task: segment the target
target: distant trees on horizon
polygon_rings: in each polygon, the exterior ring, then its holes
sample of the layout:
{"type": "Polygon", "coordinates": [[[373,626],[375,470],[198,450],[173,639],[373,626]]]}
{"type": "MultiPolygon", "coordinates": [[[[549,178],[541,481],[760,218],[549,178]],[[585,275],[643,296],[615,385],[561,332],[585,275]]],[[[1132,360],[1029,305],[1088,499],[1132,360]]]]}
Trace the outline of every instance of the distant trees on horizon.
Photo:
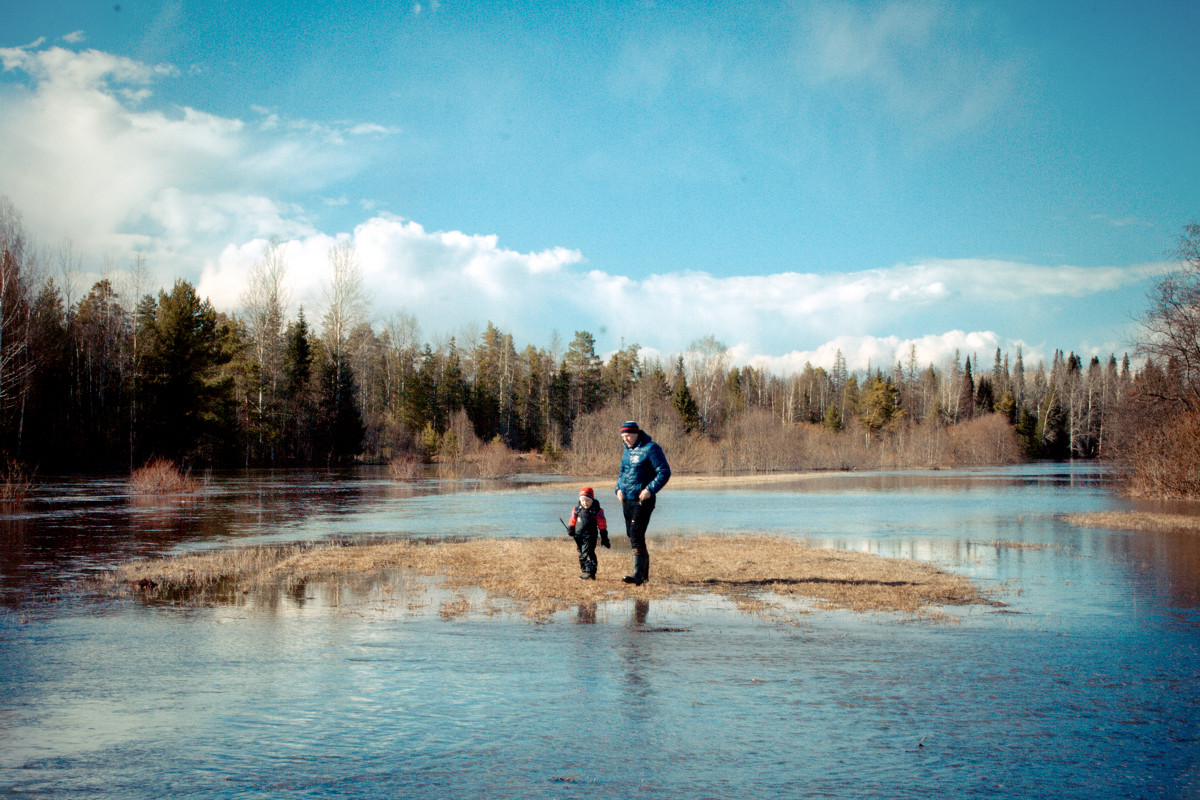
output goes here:
{"type": "Polygon", "coordinates": [[[732,366],[727,347],[709,335],[668,360],[644,358],[637,344],[624,344],[604,361],[596,352],[593,334],[578,330],[566,347],[519,345],[491,323],[470,341],[423,341],[415,317],[401,313],[378,326],[368,323],[368,299],[351,247],[334,247],[319,334],[302,308],[291,319],[283,248],[270,244],[254,268],[237,314],[219,313],[184,279],[154,295],[144,292],[145,264],[136,258],[123,284],[100,280],[78,299],[44,271],[10,202],[0,200],[0,451],[43,472],[129,470],[159,456],[181,463],[225,466],[322,465],[435,456],[449,433],[558,457],[591,433],[587,420],[606,415],[662,420],[695,440],[732,444],[751,417],[785,429],[807,426],[835,435],[858,437],[865,447],[994,415],[1005,422],[1026,458],[1104,457],[1122,440],[1131,396],[1173,380],[1193,410],[1199,358],[1176,369],[1177,353],[1147,348],[1145,366],[1135,374],[1127,356],[1087,359],[1057,350],[1049,364],[1025,365],[1022,352],[956,357],[944,367],[920,363],[914,345],[899,363],[851,372],[839,351],[831,370],[807,364],[799,373],[783,377],[752,366],[732,366]]]}

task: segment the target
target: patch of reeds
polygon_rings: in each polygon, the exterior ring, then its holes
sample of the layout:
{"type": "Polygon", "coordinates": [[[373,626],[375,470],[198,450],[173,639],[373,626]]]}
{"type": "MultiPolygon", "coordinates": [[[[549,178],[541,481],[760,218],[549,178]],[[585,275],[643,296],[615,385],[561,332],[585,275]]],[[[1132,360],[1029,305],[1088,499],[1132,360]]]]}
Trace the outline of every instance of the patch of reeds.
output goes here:
{"type": "Polygon", "coordinates": [[[200,492],[203,488],[203,484],[191,476],[189,472],[180,470],[173,462],[163,457],[151,461],[144,466],[133,471],[128,482],[129,490],[134,494],[147,495],[190,494],[200,492]]]}
{"type": "Polygon", "coordinates": [[[120,567],[107,577],[107,587],[139,590],[152,598],[181,599],[236,595],[264,587],[338,581],[369,575],[382,576],[395,571],[434,579],[461,596],[440,609],[445,617],[494,608],[497,601],[508,601],[530,617],[541,618],[565,609],[629,597],[648,599],[716,595],[731,599],[741,609],[760,610],[781,597],[809,601],[821,608],[912,612],[932,606],[988,603],[968,579],[914,560],[885,558],[856,552],[815,548],[801,541],[768,537],[679,537],[652,543],[652,581],[637,588],[620,581],[628,566],[629,553],[602,551],[598,580],[579,581],[577,552],[566,536],[553,539],[486,539],[463,541],[428,541],[405,539],[390,542],[242,549],[134,562],[120,567]]]}
{"type": "Polygon", "coordinates": [[[1200,517],[1160,512],[1115,511],[1070,514],[1063,517],[1068,523],[1078,526],[1109,528],[1122,530],[1145,531],[1182,531],[1200,532],[1200,517]]]}
{"type": "Polygon", "coordinates": [[[0,468],[0,501],[7,502],[18,502],[24,500],[28,495],[34,480],[34,474],[21,463],[11,458],[6,460],[0,468]]]}

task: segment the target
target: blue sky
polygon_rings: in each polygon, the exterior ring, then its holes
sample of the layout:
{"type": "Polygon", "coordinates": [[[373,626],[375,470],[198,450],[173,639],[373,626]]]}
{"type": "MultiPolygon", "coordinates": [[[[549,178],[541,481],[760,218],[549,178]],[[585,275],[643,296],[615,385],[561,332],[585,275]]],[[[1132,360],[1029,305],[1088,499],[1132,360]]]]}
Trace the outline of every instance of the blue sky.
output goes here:
{"type": "Polygon", "coordinates": [[[222,310],[237,311],[247,270],[271,237],[284,243],[294,301],[318,317],[329,246],[347,236],[355,248],[380,327],[396,312],[416,314],[425,337],[469,336],[491,321],[526,345],[591,330],[602,352],[632,341],[666,356],[711,333],[736,355],[786,373],[808,360],[828,366],[840,348],[854,367],[893,361],[915,343],[923,362],[942,363],[957,350],[990,360],[997,346],[1035,360],[1058,348],[1090,355],[1126,352],[1147,287],[1164,269],[1184,224],[1200,217],[1199,3],[594,3],[335,2],[221,3],[133,0],[110,3],[45,1],[0,6],[0,193],[12,199],[54,273],[67,253],[84,283],[124,269],[139,252],[161,283],[187,277],[222,310]]]}

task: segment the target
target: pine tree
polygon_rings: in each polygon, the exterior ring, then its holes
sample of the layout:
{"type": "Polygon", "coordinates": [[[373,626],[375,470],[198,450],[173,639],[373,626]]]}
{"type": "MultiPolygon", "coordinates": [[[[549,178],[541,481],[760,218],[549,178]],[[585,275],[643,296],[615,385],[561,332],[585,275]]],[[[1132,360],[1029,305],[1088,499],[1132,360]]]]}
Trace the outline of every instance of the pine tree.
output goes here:
{"type": "Polygon", "coordinates": [[[969,355],[965,363],[965,369],[961,380],[958,404],[959,420],[968,420],[974,418],[975,402],[975,386],[972,373],[971,360],[969,355]]]}
{"type": "Polygon", "coordinates": [[[699,409],[690,391],[685,377],[681,372],[678,378],[676,388],[673,395],[673,405],[681,420],[687,433],[694,432],[699,426],[701,421],[699,409]]]}
{"type": "Polygon", "coordinates": [[[282,370],[283,379],[280,391],[284,410],[281,446],[284,460],[290,463],[307,463],[312,459],[311,436],[312,405],[311,400],[312,360],[310,334],[302,306],[295,322],[288,325],[285,335],[285,345],[282,370]]]}
{"type": "Polygon", "coordinates": [[[210,457],[200,449],[214,426],[223,427],[224,410],[230,406],[230,386],[219,379],[218,370],[231,358],[227,348],[222,347],[217,315],[208,301],[200,299],[189,282],[177,279],[170,293],[160,290],[145,355],[145,410],[139,415],[147,429],[145,452],[178,461],[210,457]]]}
{"type": "Polygon", "coordinates": [[[884,430],[894,428],[903,413],[899,406],[900,393],[891,380],[877,376],[868,381],[864,389],[860,404],[859,419],[870,434],[877,436],[884,430]]]}

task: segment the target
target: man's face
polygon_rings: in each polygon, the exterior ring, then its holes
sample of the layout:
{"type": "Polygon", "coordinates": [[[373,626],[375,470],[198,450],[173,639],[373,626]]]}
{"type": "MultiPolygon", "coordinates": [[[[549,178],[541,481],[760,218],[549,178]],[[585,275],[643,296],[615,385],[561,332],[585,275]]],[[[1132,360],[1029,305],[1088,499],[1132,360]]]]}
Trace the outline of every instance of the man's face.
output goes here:
{"type": "Polygon", "coordinates": [[[626,447],[632,447],[636,442],[638,438],[638,433],[634,432],[621,432],[621,438],[626,447]]]}

